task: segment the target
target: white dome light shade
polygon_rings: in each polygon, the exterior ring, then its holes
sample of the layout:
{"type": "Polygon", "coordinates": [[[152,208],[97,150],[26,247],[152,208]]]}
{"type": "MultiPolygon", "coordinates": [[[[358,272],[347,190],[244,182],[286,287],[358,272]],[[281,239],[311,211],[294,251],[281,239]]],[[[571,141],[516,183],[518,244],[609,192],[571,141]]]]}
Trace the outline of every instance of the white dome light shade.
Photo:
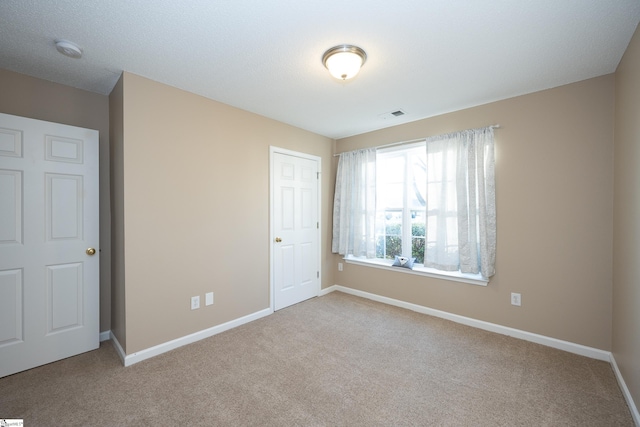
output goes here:
{"type": "Polygon", "coordinates": [[[79,46],[72,42],[65,40],[60,39],[55,41],[55,45],[57,50],[64,55],[73,58],[80,58],[82,55],[82,51],[79,46]]]}
{"type": "Polygon", "coordinates": [[[323,56],[323,63],[329,71],[331,75],[338,79],[345,80],[350,79],[357,75],[361,67],[365,62],[367,57],[365,52],[361,48],[350,45],[338,45],[326,51],[323,56]]]}

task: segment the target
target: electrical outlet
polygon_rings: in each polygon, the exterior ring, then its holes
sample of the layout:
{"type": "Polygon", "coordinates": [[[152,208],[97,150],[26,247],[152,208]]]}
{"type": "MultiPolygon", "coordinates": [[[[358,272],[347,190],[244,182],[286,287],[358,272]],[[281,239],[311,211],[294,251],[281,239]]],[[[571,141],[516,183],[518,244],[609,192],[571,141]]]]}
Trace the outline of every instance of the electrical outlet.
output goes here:
{"type": "Polygon", "coordinates": [[[338,271],[343,271],[343,263],[338,263],[338,271]]]}
{"type": "Polygon", "coordinates": [[[192,297],[191,298],[191,310],[199,309],[200,307],[200,300],[199,296],[194,296],[192,297]]]}
{"type": "Polygon", "coordinates": [[[521,306],[521,294],[519,293],[511,293],[511,304],[515,306],[521,306]]]}
{"type": "Polygon", "coordinates": [[[209,292],[205,294],[205,305],[208,306],[213,304],[214,302],[214,294],[213,292],[209,292]]]}

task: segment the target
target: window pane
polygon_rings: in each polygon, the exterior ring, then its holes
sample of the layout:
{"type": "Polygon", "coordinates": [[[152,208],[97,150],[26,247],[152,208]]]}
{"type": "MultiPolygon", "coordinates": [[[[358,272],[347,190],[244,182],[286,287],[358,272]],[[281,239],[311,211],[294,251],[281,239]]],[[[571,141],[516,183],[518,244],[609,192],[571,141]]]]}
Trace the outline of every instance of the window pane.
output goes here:
{"type": "Polygon", "coordinates": [[[402,238],[399,236],[386,236],[386,246],[385,259],[395,259],[395,256],[402,256],[402,238]]]}
{"type": "Polygon", "coordinates": [[[415,262],[420,264],[424,264],[424,257],[425,241],[424,237],[412,237],[412,257],[415,257],[415,262]]]}
{"type": "Polygon", "coordinates": [[[377,210],[384,210],[392,208],[399,209],[403,209],[404,187],[404,178],[405,160],[403,156],[393,155],[378,155],[376,168],[377,172],[376,182],[377,194],[377,210]]]}
{"type": "Polygon", "coordinates": [[[404,189],[404,185],[403,181],[398,183],[388,183],[377,186],[377,209],[382,210],[392,208],[402,209],[403,205],[404,189]]]}
{"type": "Polygon", "coordinates": [[[414,210],[411,213],[412,220],[412,224],[411,236],[420,236],[425,237],[425,213],[422,209],[418,211],[414,210]]]}
{"type": "Polygon", "coordinates": [[[376,257],[393,260],[396,255],[413,256],[422,264],[424,256],[425,214],[427,182],[426,175],[426,150],[424,144],[409,148],[405,147],[386,152],[379,152],[377,158],[377,207],[376,230],[376,257]],[[403,242],[405,247],[403,251],[403,242]]]}
{"type": "Polygon", "coordinates": [[[396,153],[378,154],[376,168],[377,172],[376,195],[377,199],[376,236],[376,257],[386,259],[394,259],[396,255],[402,255],[402,225],[405,184],[405,155],[396,153]]]}
{"type": "Polygon", "coordinates": [[[383,223],[384,225],[383,231],[379,234],[377,242],[379,246],[376,251],[378,257],[388,259],[394,259],[395,255],[402,255],[402,210],[385,210],[379,217],[378,223],[383,223]]]}
{"type": "Polygon", "coordinates": [[[425,213],[423,210],[415,211],[411,211],[412,223],[411,221],[412,250],[412,257],[415,257],[417,263],[424,263],[425,229],[425,213]]]}
{"type": "Polygon", "coordinates": [[[426,176],[426,151],[424,146],[408,150],[408,166],[409,166],[407,187],[406,189],[408,196],[408,205],[406,208],[414,210],[417,209],[419,210],[425,207],[427,181],[426,176]]]}

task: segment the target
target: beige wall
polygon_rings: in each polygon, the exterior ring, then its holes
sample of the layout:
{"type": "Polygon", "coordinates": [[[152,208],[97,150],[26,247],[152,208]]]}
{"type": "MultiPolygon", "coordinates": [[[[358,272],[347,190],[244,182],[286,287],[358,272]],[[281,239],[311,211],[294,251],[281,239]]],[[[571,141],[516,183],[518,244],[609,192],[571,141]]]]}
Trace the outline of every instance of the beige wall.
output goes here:
{"type": "MultiPolygon", "coordinates": [[[[332,140],[171,87],[125,72],[122,83],[123,127],[122,154],[114,156],[114,169],[123,174],[122,186],[117,185],[113,192],[123,191],[123,239],[113,251],[124,255],[124,282],[125,300],[114,299],[114,313],[124,310],[126,326],[126,353],[129,354],[269,308],[269,145],[312,154],[322,158],[322,229],[328,231],[331,221],[329,213],[333,183],[331,170],[332,140]],[[189,305],[191,295],[203,295],[211,290],[215,293],[215,305],[192,311],[189,305]]],[[[328,232],[322,238],[324,268],[322,272],[323,287],[333,283],[329,251],[328,232]]]]}
{"type": "Polygon", "coordinates": [[[636,405],[640,404],[640,193],[640,29],[637,29],[623,58],[616,71],[615,140],[614,235],[613,326],[613,355],[636,405]]]}
{"type": "MultiPolygon", "coordinates": [[[[500,123],[501,128],[496,131],[496,172],[498,232],[496,274],[485,287],[404,274],[346,263],[343,273],[334,271],[337,284],[481,320],[605,350],[611,350],[612,283],[613,149],[614,75],[602,77],[339,140],[335,143],[339,152],[500,123]],[[510,306],[510,292],[522,293],[522,307],[510,306]]],[[[334,256],[333,269],[341,258],[334,256]]]]}
{"type": "Polygon", "coordinates": [[[100,202],[100,331],[110,330],[110,283],[111,279],[110,258],[111,247],[110,232],[109,167],[109,124],[108,97],[31,77],[6,70],[0,68],[0,112],[20,116],[98,130],[99,134],[99,142],[100,170],[99,174],[100,202]]]}

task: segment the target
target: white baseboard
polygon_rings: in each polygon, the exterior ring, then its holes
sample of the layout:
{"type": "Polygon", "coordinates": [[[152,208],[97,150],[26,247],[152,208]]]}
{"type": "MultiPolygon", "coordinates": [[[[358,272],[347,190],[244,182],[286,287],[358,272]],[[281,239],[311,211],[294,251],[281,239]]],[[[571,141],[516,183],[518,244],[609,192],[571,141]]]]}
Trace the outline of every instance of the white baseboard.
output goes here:
{"type": "Polygon", "coordinates": [[[121,345],[116,337],[113,333],[110,333],[111,339],[114,346],[118,355],[120,358],[124,366],[125,364],[126,355],[121,345]]]}
{"type": "Polygon", "coordinates": [[[640,414],[637,407],[625,382],[619,369],[613,354],[612,353],[610,361],[619,385],[622,391],[630,410],[636,426],[640,426],[640,414]]]}
{"type": "Polygon", "coordinates": [[[100,331],[99,338],[99,342],[103,342],[108,340],[111,339],[111,331],[109,330],[101,332],[100,331]]]}
{"type": "Polygon", "coordinates": [[[126,354],[113,334],[112,337],[113,341],[119,355],[123,362],[124,366],[130,366],[134,364],[177,348],[212,336],[228,330],[261,318],[273,313],[272,309],[268,308],[234,320],[167,342],[130,354],[126,354]]]}
{"type": "Polygon", "coordinates": [[[561,340],[524,331],[496,324],[462,316],[403,301],[366,292],[338,285],[334,285],[321,290],[320,295],[325,295],[334,291],[339,291],[383,303],[407,309],[421,313],[449,320],[469,326],[521,339],[595,359],[609,362],[611,358],[610,352],[586,346],[561,340]]]}

